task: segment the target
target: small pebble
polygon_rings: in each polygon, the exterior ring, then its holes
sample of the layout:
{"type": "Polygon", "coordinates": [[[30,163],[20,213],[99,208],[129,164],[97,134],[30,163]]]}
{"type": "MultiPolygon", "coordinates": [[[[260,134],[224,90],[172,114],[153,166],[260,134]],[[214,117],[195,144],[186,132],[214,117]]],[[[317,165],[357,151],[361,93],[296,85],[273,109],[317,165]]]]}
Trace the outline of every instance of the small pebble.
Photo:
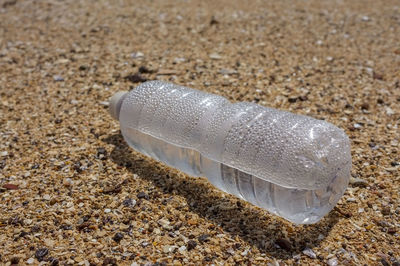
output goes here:
{"type": "Polygon", "coordinates": [[[249,254],[250,250],[251,249],[247,249],[242,252],[241,253],[242,256],[247,256],[249,254]]]}
{"type": "Polygon", "coordinates": [[[366,22],[371,20],[370,19],[368,16],[364,15],[363,17],[362,15],[362,21],[366,22]]]}
{"type": "Polygon", "coordinates": [[[382,208],[382,209],[381,213],[386,216],[389,215],[390,215],[391,211],[390,207],[386,207],[382,208]]]}
{"type": "Polygon", "coordinates": [[[45,194],[44,196],[43,194],[43,199],[49,201],[51,198],[51,196],[47,194],[45,194]]]}
{"type": "Polygon", "coordinates": [[[19,188],[19,186],[14,184],[4,184],[2,187],[8,190],[18,190],[19,188]]]}
{"type": "Polygon", "coordinates": [[[311,258],[314,259],[317,257],[313,250],[309,248],[307,248],[303,250],[302,253],[311,258]]]}
{"type": "Polygon", "coordinates": [[[125,207],[128,207],[133,208],[136,204],[137,203],[136,200],[130,198],[126,198],[122,203],[125,207]]]}
{"type": "Polygon", "coordinates": [[[62,76],[56,75],[54,76],[53,77],[54,81],[58,82],[63,81],[64,81],[64,78],[62,76]]]}
{"type": "Polygon", "coordinates": [[[152,73],[153,71],[149,69],[145,66],[140,66],[138,70],[139,73],[152,73]]]}
{"type": "Polygon", "coordinates": [[[187,250],[186,246],[182,246],[180,247],[179,247],[178,251],[182,254],[183,253],[185,253],[183,252],[187,250]]]}
{"type": "Polygon", "coordinates": [[[290,251],[292,249],[292,245],[291,242],[286,239],[282,238],[278,238],[280,239],[277,239],[275,243],[281,248],[287,251],[290,251]]]}
{"type": "Polygon", "coordinates": [[[189,240],[187,243],[187,250],[189,251],[193,249],[197,246],[197,242],[194,240],[189,240]]]}
{"type": "Polygon", "coordinates": [[[357,187],[366,187],[368,185],[368,181],[364,180],[365,179],[351,177],[349,183],[354,186],[357,187]]]}
{"type": "Polygon", "coordinates": [[[170,247],[171,249],[170,245],[166,245],[164,246],[163,247],[163,252],[165,253],[169,253],[170,251],[170,247]]]}
{"type": "Polygon", "coordinates": [[[48,255],[49,251],[47,248],[40,248],[36,250],[35,255],[35,256],[38,261],[42,261],[44,258],[45,257],[48,255]]]}
{"type": "Polygon", "coordinates": [[[141,52],[133,52],[135,53],[131,53],[131,57],[134,59],[143,58],[144,56],[145,55],[141,52]]]}
{"type": "Polygon", "coordinates": [[[103,264],[101,264],[105,266],[110,265],[117,265],[117,261],[116,258],[107,257],[103,260],[103,264]]]}
{"type": "Polygon", "coordinates": [[[158,222],[158,224],[162,226],[164,229],[170,230],[174,227],[170,226],[170,222],[168,220],[164,219],[160,219],[158,222]]]}
{"type": "Polygon", "coordinates": [[[203,242],[204,242],[208,241],[209,235],[205,234],[203,234],[198,237],[198,241],[202,243],[203,242]]]}
{"type": "Polygon", "coordinates": [[[139,192],[137,195],[138,199],[144,199],[148,200],[149,198],[148,194],[147,194],[144,192],[139,192]]]}
{"type": "Polygon", "coordinates": [[[124,234],[123,234],[119,232],[117,233],[113,236],[113,240],[116,242],[120,242],[124,237],[124,234]]]}
{"type": "Polygon", "coordinates": [[[209,56],[211,59],[218,60],[222,59],[222,56],[216,53],[211,53],[209,56]]]}
{"type": "Polygon", "coordinates": [[[12,257],[10,261],[11,265],[17,265],[19,262],[20,258],[18,257],[12,257]]]}
{"type": "Polygon", "coordinates": [[[390,116],[390,115],[394,115],[395,114],[394,110],[389,107],[385,107],[386,114],[390,116]]]}
{"type": "Polygon", "coordinates": [[[132,74],[125,77],[125,79],[133,83],[139,83],[147,81],[147,79],[139,74],[140,73],[135,73],[137,74],[132,74]]]}
{"type": "Polygon", "coordinates": [[[331,257],[333,258],[330,258],[327,262],[328,265],[331,266],[336,266],[338,265],[338,261],[336,257],[331,257]]]}

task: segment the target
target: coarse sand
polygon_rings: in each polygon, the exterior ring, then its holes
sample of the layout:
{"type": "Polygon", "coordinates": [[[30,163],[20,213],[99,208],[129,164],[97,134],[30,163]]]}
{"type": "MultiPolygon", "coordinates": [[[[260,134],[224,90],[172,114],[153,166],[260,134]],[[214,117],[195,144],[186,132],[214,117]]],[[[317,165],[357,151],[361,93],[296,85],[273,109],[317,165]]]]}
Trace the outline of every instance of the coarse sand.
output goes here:
{"type": "Polygon", "coordinates": [[[400,259],[400,2],[395,0],[379,1],[302,0],[290,1],[204,1],[118,0],[56,1],[0,0],[0,264],[97,265],[357,265],[399,265],[400,259]],[[164,80],[224,96],[233,101],[248,101],[326,120],[344,129],[351,139],[353,166],[350,186],[336,208],[317,224],[297,226],[213,187],[205,178],[193,178],[129,149],[121,136],[118,123],[107,112],[107,100],[115,91],[132,89],[144,80],[164,80]]]}

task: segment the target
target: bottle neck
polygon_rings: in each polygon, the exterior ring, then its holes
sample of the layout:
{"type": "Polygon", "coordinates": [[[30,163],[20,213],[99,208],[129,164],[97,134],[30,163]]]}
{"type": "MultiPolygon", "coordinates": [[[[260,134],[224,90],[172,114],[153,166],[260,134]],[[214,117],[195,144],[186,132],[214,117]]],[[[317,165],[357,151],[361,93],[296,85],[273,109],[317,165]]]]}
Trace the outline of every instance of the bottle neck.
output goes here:
{"type": "Polygon", "coordinates": [[[109,112],[112,117],[117,120],[119,120],[119,116],[121,108],[123,101],[127,94],[127,91],[119,91],[112,96],[109,101],[109,112]]]}

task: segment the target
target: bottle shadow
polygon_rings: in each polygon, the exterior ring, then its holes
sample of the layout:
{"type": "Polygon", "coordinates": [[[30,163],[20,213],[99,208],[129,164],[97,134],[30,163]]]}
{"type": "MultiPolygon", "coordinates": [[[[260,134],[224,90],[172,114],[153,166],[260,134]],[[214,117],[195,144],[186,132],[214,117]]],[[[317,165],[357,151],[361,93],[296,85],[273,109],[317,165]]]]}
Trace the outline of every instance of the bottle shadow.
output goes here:
{"type": "Polygon", "coordinates": [[[103,141],[115,146],[110,155],[111,159],[120,166],[124,167],[130,171],[149,181],[165,193],[175,193],[187,199],[189,210],[210,221],[231,235],[233,239],[237,237],[258,248],[260,252],[277,259],[289,259],[300,253],[306,248],[312,248],[319,245],[339,220],[339,213],[332,211],[318,223],[311,225],[294,225],[253,205],[247,203],[233,196],[223,196],[212,189],[210,184],[201,178],[184,178],[177,170],[166,171],[155,161],[137,153],[127,145],[120,133],[106,137],[103,141]]]}

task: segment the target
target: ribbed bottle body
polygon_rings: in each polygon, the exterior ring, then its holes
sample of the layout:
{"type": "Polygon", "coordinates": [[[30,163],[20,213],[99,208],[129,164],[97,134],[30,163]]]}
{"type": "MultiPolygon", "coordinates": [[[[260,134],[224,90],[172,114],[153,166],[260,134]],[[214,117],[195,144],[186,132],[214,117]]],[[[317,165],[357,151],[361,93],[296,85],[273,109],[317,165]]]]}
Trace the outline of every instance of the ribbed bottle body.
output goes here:
{"type": "Polygon", "coordinates": [[[223,97],[164,82],[155,81],[144,83],[127,94],[122,103],[119,118],[122,134],[131,147],[153,158],[193,176],[205,176],[218,188],[268,210],[295,223],[314,223],[332,209],[342,195],[348,183],[351,161],[348,137],[342,130],[327,122],[249,103],[231,103],[223,97]]]}

